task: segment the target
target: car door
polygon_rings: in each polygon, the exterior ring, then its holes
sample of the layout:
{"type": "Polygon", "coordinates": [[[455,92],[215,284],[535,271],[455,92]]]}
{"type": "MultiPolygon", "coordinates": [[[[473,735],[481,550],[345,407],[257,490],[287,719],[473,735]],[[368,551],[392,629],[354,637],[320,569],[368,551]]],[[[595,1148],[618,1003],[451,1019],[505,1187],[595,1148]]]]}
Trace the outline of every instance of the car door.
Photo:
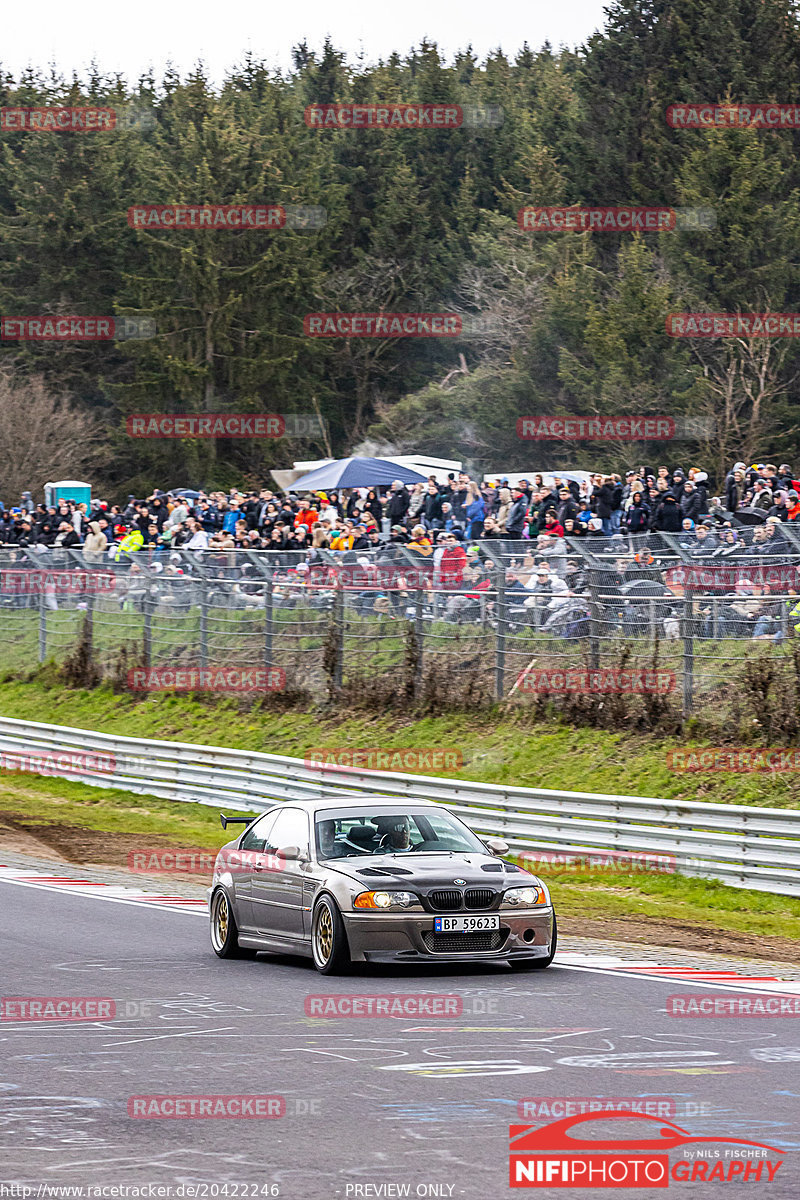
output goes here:
{"type": "Polygon", "coordinates": [[[263,854],[271,831],[281,811],[279,807],[265,814],[246,830],[239,843],[238,850],[229,854],[229,868],[232,874],[236,921],[241,932],[247,929],[252,931],[255,927],[254,912],[252,901],[252,884],[259,855],[263,854]]]}
{"type": "Polygon", "coordinates": [[[304,810],[285,806],[280,810],[277,818],[269,833],[266,854],[270,856],[260,869],[257,863],[253,874],[251,896],[255,924],[261,934],[283,940],[294,941],[302,939],[304,934],[303,885],[308,878],[306,869],[309,859],[309,817],[304,810]],[[287,858],[285,854],[287,848],[299,849],[301,858],[287,858]]]}

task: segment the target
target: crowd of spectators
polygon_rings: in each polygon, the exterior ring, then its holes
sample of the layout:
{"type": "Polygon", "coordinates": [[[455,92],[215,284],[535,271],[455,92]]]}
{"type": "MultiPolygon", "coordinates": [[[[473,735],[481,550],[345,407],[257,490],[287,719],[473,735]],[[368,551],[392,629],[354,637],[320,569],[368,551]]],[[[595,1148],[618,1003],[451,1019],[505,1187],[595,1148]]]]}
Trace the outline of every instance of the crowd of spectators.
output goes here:
{"type": "Polygon", "coordinates": [[[90,507],[66,499],[51,507],[34,503],[30,491],[10,510],[0,504],[0,543],[9,547],[82,548],[87,557],[118,557],[145,546],[153,549],[306,551],[320,549],[366,551],[387,540],[423,547],[441,541],[469,543],[491,540],[610,538],[616,535],[661,532],[686,536],[705,553],[737,544],[738,514],[746,512],[765,524],[765,538],[781,537],[780,525],[800,519],[800,484],[789,465],[735,463],[718,495],[709,495],[708,474],[699,468],[631,468],[625,476],[596,474],[589,481],[535,474],[510,488],[506,479],[480,484],[464,473],[450,475],[443,486],[434,479],[408,487],[397,481],[385,490],[362,488],[302,495],[270,491],[191,493],[156,491],[141,501],[131,494],[125,506],[95,500],[90,507]]]}

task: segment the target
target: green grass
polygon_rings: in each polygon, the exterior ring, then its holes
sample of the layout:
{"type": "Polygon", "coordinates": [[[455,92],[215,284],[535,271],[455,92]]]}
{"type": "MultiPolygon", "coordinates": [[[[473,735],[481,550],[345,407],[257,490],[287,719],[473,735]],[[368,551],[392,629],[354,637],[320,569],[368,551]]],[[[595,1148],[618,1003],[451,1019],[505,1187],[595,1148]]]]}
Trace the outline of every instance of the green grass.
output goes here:
{"type": "Polygon", "coordinates": [[[149,796],[141,796],[118,789],[94,788],[75,781],[37,776],[15,772],[4,772],[0,780],[0,810],[13,813],[27,826],[63,825],[115,834],[133,834],[165,840],[169,844],[214,849],[230,839],[221,828],[218,810],[198,804],[178,803],[149,796]]]}
{"type": "Polygon", "coordinates": [[[327,747],[446,747],[461,751],[463,769],[441,774],[495,784],[796,809],[800,795],[800,772],[737,774],[726,772],[696,774],[673,771],[668,765],[667,752],[696,744],[683,738],[566,727],[553,720],[533,724],[525,709],[490,710],[479,715],[461,713],[411,720],[394,713],[337,714],[327,710],[277,712],[246,708],[238,699],[167,694],[114,694],[107,686],[90,691],[65,689],[52,670],[28,682],[11,679],[0,683],[0,711],[5,715],[126,735],[213,744],[301,757],[311,750],[327,747]]]}

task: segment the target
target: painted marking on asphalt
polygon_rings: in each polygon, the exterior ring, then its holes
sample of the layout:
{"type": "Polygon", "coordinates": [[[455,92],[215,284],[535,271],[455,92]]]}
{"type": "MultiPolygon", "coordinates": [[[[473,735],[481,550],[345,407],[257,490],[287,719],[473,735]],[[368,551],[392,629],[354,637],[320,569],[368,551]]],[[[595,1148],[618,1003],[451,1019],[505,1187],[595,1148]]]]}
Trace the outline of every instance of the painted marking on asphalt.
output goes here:
{"type": "Polygon", "coordinates": [[[153,893],[141,889],[65,877],[48,875],[32,871],[26,871],[0,864],[0,882],[49,891],[66,892],[72,895],[80,895],[112,902],[136,905],[147,908],[196,914],[205,916],[207,911],[206,901],[203,899],[153,893]]]}

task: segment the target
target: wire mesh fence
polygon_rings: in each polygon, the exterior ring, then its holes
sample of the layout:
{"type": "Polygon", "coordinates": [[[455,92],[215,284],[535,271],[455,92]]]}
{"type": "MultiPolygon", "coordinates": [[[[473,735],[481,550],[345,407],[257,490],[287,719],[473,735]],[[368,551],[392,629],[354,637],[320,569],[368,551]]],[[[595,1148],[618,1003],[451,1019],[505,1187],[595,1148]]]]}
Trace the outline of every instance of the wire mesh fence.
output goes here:
{"type": "Polygon", "coordinates": [[[320,697],[330,688],[380,678],[406,690],[419,688],[431,672],[447,675],[454,689],[479,685],[489,697],[576,691],[641,691],[678,696],[685,714],[741,684],[755,655],[779,663],[789,659],[800,622],[800,540],[792,528],[756,526],[730,537],[696,533],[525,540],[485,539],[469,547],[451,536],[416,548],[394,541],[364,552],[150,551],[88,561],[80,550],[0,549],[0,598],[5,626],[0,668],[16,672],[48,659],[64,660],[82,636],[106,673],[133,662],[149,667],[276,667],[291,685],[320,697]]]}

